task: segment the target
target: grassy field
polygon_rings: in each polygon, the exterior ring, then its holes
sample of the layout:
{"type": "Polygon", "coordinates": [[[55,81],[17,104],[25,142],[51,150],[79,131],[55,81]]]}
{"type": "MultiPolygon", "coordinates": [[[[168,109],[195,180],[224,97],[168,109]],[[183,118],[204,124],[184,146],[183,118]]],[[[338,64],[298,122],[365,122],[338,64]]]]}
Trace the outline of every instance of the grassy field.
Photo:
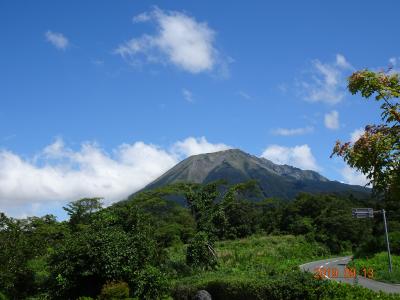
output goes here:
{"type": "MultiPolygon", "coordinates": [[[[215,270],[211,271],[194,274],[179,279],[180,282],[194,282],[208,280],[212,278],[242,278],[246,279],[255,278],[265,278],[273,276],[277,276],[291,270],[297,270],[299,265],[303,263],[325,257],[329,255],[328,250],[315,243],[309,243],[302,237],[288,236],[255,236],[245,239],[219,242],[216,246],[216,250],[218,258],[218,266],[215,270]]],[[[170,258],[178,264],[184,263],[185,259],[186,247],[170,248],[170,258]]]]}
{"type": "Polygon", "coordinates": [[[189,299],[198,289],[205,289],[211,292],[213,299],[249,299],[333,299],[400,299],[400,296],[390,296],[383,294],[378,294],[360,287],[339,284],[329,281],[319,281],[314,279],[312,275],[304,273],[299,270],[299,265],[311,261],[329,257],[330,255],[327,249],[314,242],[309,242],[302,236],[254,236],[244,239],[229,241],[218,242],[215,248],[218,258],[218,266],[213,270],[198,270],[194,272],[185,267],[185,254],[186,248],[181,246],[170,248],[168,254],[172,264],[176,270],[176,275],[173,281],[173,293],[174,299],[189,299]]]}
{"type": "Polygon", "coordinates": [[[358,273],[363,276],[365,275],[363,269],[366,268],[366,272],[368,272],[368,269],[373,270],[373,279],[381,281],[389,282],[394,283],[400,283],[400,256],[392,255],[392,273],[388,273],[388,257],[386,252],[381,252],[372,257],[368,258],[360,259],[356,259],[352,262],[351,266],[355,267],[358,273]]]}

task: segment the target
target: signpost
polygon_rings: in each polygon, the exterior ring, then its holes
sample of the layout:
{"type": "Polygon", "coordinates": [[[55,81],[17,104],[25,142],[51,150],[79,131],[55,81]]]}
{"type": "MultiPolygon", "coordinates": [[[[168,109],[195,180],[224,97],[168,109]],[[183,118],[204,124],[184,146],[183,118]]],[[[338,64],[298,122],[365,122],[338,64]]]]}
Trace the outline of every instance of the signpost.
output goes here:
{"type": "Polygon", "coordinates": [[[374,211],[373,208],[356,208],[352,209],[352,216],[355,218],[372,218],[374,217],[374,213],[382,213],[384,222],[385,234],[387,248],[389,265],[389,272],[392,272],[392,263],[390,251],[390,247],[388,233],[386,217],[385,210],[383,209],[380,211],[374,211]]]}
{"type": "Polygon", "coordinates": [[[352,216],[356,218],[373,218],[373,216],[374,212],[372,208],[354,208],[356,209],[352,209],[352,216]]]}

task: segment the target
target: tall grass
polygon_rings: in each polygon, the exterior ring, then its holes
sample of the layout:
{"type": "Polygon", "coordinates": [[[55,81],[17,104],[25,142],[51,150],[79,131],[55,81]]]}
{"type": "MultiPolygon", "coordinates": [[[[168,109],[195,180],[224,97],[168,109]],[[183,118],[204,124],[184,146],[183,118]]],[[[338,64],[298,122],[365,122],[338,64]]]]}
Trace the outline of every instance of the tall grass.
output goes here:
{"type": "Polygon", "coordinates": [[[354,260],[351,264],[351,266],[355,267],[360,276],[361,275],[364,276],[364,267],[368,272],[368,269],[373,270],[373,279],[387,282],[396,283],[400,283],[400,256],[392,255],[392,273],[389,273],[388,268],[388,259],[387,252],[382,252],[377,254],[372,257],[366,258],[359,258],[354,260]]]}

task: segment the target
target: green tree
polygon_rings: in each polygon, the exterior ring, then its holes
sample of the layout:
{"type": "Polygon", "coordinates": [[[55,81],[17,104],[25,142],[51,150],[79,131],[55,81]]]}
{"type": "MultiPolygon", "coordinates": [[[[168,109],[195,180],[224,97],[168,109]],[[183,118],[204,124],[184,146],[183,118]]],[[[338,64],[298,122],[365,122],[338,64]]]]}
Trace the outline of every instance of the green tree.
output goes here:
{"type": "Polygon", "coordinates": [[[391,72],[375,72],[367,70],[354,72],[348,79],[348,89],[353,94],[360,93],[362,97],[367,98],[374,96],[376,101],[380,102],[382,124],[366,125],[364,134],[354,143],[337,141],[332,154],[342,157],[348,165],[360,171],[366,175],[372,185],[375,192],[383,193],[386,196],[400,195],[400,105],[399,101],[400,93],[400,79],[398,74],[391,72]]]}
{"type": "Polygon", "coordinates": [[[61,242],[68,233],[68,228],[63,224],[57,222],[54,216],[48,215],[40,218],[36,217],[32,217],[25,219],[17,219],[9,218],[0,212],[0,289],[14,299],[22,299],[29,295],[36,294],[42,292],[46,285],[47,262],[46,258],[49,251],[61,242]]]}
{"type": "Polygon", "coordinates": [[[131,227],[126,231],[118,224],[111,223],[115,218],[112,211],[101,210],[93,218],[93,222],[67,237],[62,245],[55,249],[49,259],[51,278],[51,293],[53,297],[58,299],[75,298],[82,296],[96,296],[106,282],[119,281],[126,282],[134,287],[137,272],[149,264],[157,265],[159,261],[158,249],[147,221],[138,214],[131,219],[131,227]]]}
{"type": "Polygon", "coordinates": [[[198,232],[192,239],[189,244],[187,248],[186,259],[187,265],[191,266],[205,270],[206,269],[214,268],[217,264],[217,258],[212,242],[206,232],[198,232]]]}
{"type": "Polygon", "coordinates": [[[88,224],[91,216],[102,208],[101,198],[84,198],[70,203],[65,207],[62,208],[67,212],[70,217],[69,223],[70,223],[72,227],[76,228],[80,224],[88,224]]]}

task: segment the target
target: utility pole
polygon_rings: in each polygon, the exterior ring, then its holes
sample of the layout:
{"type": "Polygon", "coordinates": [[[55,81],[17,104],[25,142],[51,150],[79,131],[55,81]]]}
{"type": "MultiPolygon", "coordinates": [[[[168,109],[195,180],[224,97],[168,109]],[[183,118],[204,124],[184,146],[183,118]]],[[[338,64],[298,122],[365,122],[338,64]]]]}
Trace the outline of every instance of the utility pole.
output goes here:
{"type": "Polygon", "coordinates": [[[386,213],[384,209],[380,211],[375,211],[371,208],[355,208],[353,209],[352,210],[352,216],[355,218],[373,218],[374,214],[381,213],[382,213],[383,217],[385,232],[385,237],[387,248],[388,255],[389,269],[389,273],[393,272],[392,271],[392,261],[391,257],[389,239],[387,225],[386,217],[386,213]]]}

